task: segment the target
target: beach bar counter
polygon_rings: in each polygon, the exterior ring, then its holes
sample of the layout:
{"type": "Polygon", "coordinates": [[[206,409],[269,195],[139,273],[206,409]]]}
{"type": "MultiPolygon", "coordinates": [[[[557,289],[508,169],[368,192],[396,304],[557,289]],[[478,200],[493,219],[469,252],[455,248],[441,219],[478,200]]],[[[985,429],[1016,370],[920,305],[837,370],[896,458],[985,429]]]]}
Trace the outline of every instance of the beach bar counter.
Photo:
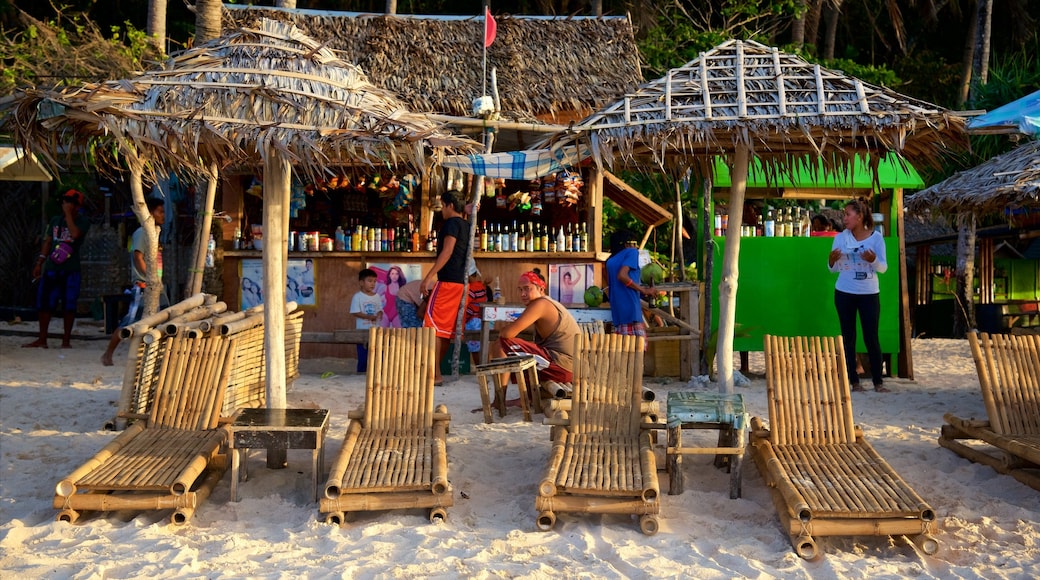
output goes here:
{"type": "MultiPolygon", "coordinates": [[[[902,201],[904,188],[922,188],[923,181],[912,167],[888,158],[879,163],[879,183],[873,185],[871,171],[858,161],[848,175],[828,176],[801,171],[794,179],[780,178],[776,184],[767,184],[760,166],[754,163],[748,181],[747,202],[755,208],[755,213],[744,212],[747,234],[740,242],[733,351],[762,351],[764,334],[784,336],[837,336],[840,330],[833,299],[837,274],[829,271],[827,259],[834,238],[798,235],[797,217],[793,235],[780,235],[780,215],[798,214],[796,207],[806,209],[813,203],[826,203],[864,197],[882,219],[878,224],[885,238],[888,271],[879,275],[881,308],[879,335],[888,373],[912,379],[912,362],[909,350],[909,304],[907,286],[906,252],[901,235],[903,230],[902,201]],[[774,212],[773,237],[750,234],[756,223],[747,223],[758,213],[768,218],[767,207],[774,212]]],[[[714,251],[712,269],[714,288],[721,278],[726,239],[723,232],[713,232],[714,251]]],[[[729,188],[729,176],[724,164],[717,167],[714,197],[718,207],[724,207],[729,188]]],[[[719,304],[717,291],[712,291],[712,329],[716,330],[719,304]]],[[[858,341],[857,352],[864,352],[861,327],[857,326],[858,341]]],[[[805,216],[802,228],[808,227],[805,216]]]]}
{"type": "MultiPolygon", "coordinates": [[[[441,225],[439,194],[452,188],[470,191],[473,181],[470,176],[434,167],[423,179],[364,167],[319,184],[294,184],[287,269],[287,300],[296,300],[305,314],[300,358],[336,357],[355,358],[354,344],[361,339],[349,310],[352,296],[359,290],[358,275],[363,268],[373,268],[379,277],[377,292],[386,292],[392,277],[400,282],[422,278],[436,258],[435,235],[441,225]]],[[[504,303],[519,304],[516,280],[520,273],[538,268],[550,284],[550,295],[569,305],[582,308],[585,287],[606,285],[604,263],[609,254],[602,248],[602,200],[604,195],[652,227],[671,220],[672,215],[613,176],[588,169],[572,174],[561,174],[530,181],[498,180],[480,203],[474,258],[489,292],[497,284],[504,303]]],[[[224,180],[221,208],[232,220],[222,225],[223,286],[225,301],[245,309],[262,300],[259,294],[263,237],[261,179],[243,176],[224,180]]]]}

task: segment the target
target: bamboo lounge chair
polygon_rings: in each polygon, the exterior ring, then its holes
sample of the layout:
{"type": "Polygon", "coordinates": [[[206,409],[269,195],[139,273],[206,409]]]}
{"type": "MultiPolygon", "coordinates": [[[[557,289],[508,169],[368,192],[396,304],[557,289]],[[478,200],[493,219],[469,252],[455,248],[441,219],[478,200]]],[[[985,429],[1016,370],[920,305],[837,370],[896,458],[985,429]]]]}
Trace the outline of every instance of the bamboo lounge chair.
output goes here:
{"type": "Polygon", "coordinates": [[[332,465],[319,508],[327,522],[344,525],[347,512],[411,508],[430,508],[430,522],[446,518],[446,508],[453,505],[453,491],[448,480],[446,439],[450,418],[444,405],[434,406],[434,375],[437,362],[435,333],[432,328],[371,328],[369,334],[370,355],[364,405],[348,415],[351,420],[339,453],[332,465]]]}
{"type": "Polygon", "coordinates": [[[544,531],[551,530],[560,512],[640,515],[640,528],[647,536],[658,532],[657,515],[660,509],[656,461],[649,429],[653,426],[641,411],[642,404],[643,338],[611,334],[581,334],[578,338],[575,360],[574,386],[569,416],[564,413],[545,421],[555,427],[548,466],[535,501],[538,528],[544,531]]]}
{"type": "Polygon", "coordinates": [[[936,553],[939,544],[932,536],[937,526],[935,513],[863,438],[861,431],[853,422],[850,392],[841,337],[781,337],[765,335],[765,350],[769,425],[767,430],[759,417],[752,418],[752,449],[755,462],[771,492],[783,527],[790,537],[797,554],[806,559],[814,559],[820,555],[814,536],[907,535],[926,554],[936,553]]]}
{"type": "Polygon", "coordinates": [[[148,510],[173,510],[172,524],[184,524],[191,518],[198,504],[206,498],[222,477],[227,465],[226,455],[220,451],[228,435],[227,427],[218,426],[231,361],[237,342],[219,337],[192,337],[179,336],[168,338],[150,413],[131,425],[93,457],[57,484],[53,505],[60,510],[57,520],[75,522],[83,511],[148,510]]]}
{"type": "Polygon", "coordinates": [[[988,420],[962,419],[948,412],[944,417],[948,424],[942,426],[939,444],[970,460],[987,465],[999,472],[1007,474],[1035,489],[1040,490],[1040,335],[996,335],[969,333],[968,336],[976,366],[988,420]],[[978,440],[973,444],[965,444],[960,440],[978,440]]]}

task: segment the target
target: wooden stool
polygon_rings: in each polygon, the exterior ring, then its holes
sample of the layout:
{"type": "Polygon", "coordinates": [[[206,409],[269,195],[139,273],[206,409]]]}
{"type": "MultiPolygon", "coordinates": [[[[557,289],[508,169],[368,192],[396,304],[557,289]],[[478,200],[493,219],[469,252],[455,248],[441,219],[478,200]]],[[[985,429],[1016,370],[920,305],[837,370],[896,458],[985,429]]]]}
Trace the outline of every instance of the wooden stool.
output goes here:
{"type": "Polygon", "coordinates": [[[682,494],[684,485],[684,477],[682,469],[682,455],[687,454],[711,454],[715,456],[715,467],[727,467],[731,476],[730,495],[732,500],[741,497],[741,478],[743,457],[747,443],[746,433],[749,422],[742,394],[733,394],[698,392],[670,392],[667,401],[667,426],[668,430],[667,469],[670,479],[669,495],[682,494]],[[704,447],[682,444],[682,433],[683,429],[712,429],[720,431],[718,447],[704,447]]]}
{"type": "Polygon", "coordinates": [[[480,391],[485,423],[492,423],[491,401],[487,377],[492,375],[495,386],[495,395],[497,400],[500,417],[504,417],[506,412],[505,403],[505,390],[508,382],[503,383],[501,375],[508,373],[516,373],[521,405],[524,421],[532,421],[528,389],[533,387],[533,395],[536,408],[541,409],[540,383],[537,374],[536,361],[534,356],[510,356],[505,358],[495,359],[475,367],[477,380],[480,387],[480,391]]]}

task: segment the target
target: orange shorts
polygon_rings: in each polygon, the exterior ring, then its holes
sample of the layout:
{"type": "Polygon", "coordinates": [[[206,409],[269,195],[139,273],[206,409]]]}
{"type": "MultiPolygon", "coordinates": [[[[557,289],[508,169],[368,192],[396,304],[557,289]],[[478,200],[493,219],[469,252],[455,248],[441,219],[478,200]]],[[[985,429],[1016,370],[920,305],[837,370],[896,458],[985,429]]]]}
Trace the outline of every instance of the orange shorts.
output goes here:
{"type": "Polygon", "coordinates": [[[437,282],[430,295],[422,326],[434,328],[437,338],[452,338],[455,333],[461,302],[467,298],[467,288],[465,284],[448,282],[437,282]]]}

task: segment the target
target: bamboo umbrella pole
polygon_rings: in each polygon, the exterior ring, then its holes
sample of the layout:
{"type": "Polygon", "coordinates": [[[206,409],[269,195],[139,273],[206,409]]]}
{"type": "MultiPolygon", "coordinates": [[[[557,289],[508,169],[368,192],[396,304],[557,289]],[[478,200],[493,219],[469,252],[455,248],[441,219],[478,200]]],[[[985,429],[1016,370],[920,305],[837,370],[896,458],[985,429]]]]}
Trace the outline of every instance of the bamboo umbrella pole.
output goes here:
{"type": "Polygon", "coordinates": [[[200,225],[196,229],[193,247],[193,264],[190,270],[190,275],[188,283],[188,291],[191,295],[201,291],[204,276],[205,260],[207,249],[208,235],[212,225],[213,210],[218,180],[218,171],[216,162],[211,162],[209,166],[205,200],[200,208],[199,215],[197,221],[200,225]]]}
{"type": "Polygon", "coordinates": [[[745,140],[737,144],[732,157],[731,188],[728,211],[728,224],[722,274],[722,278],[719,282],[719,314],[717,352],[718,374],[717,380],[720,392],[732,394],[734,389],[733,370],[733,343],[735,322],[736,298],[739,272],[738,267],[740,240],[740,229],[749,168],[749,150],[745,140]]]}

